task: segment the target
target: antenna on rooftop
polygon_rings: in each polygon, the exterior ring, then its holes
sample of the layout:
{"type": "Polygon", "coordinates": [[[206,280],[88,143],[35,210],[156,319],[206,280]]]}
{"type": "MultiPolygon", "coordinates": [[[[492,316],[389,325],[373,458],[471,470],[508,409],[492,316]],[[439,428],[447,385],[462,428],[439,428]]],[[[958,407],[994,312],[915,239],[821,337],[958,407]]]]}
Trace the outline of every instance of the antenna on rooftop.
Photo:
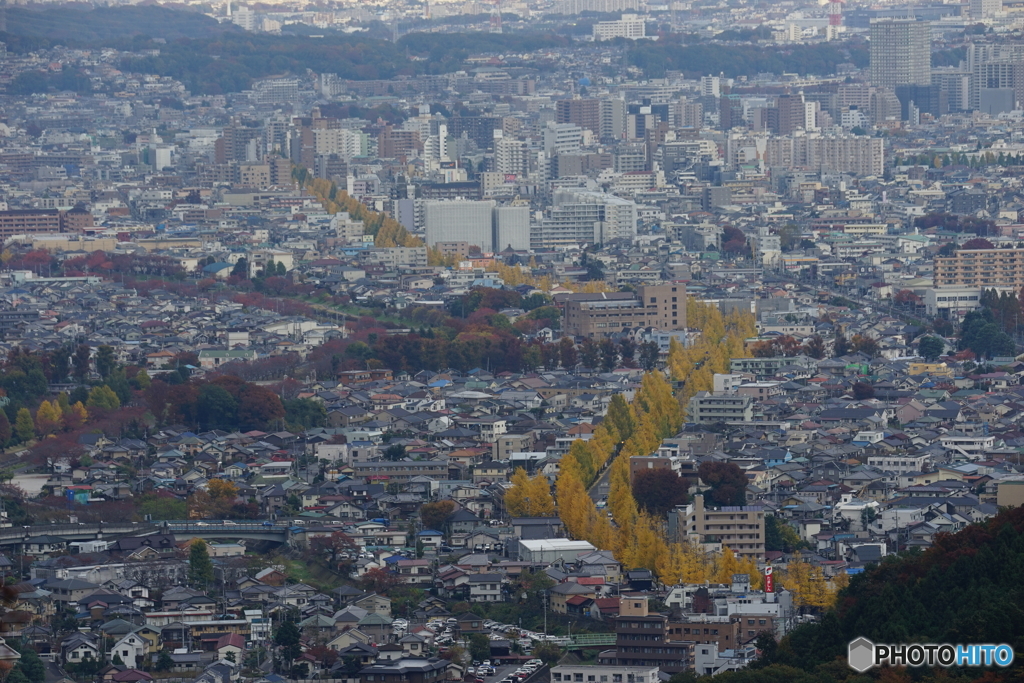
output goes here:
{"type": "Polygon", "coordinates": [[[490,32],[499,34],[503,32],[502,27],[500,0],[494,0],[494,6],[493,6],[490,18],[490,32]]]}

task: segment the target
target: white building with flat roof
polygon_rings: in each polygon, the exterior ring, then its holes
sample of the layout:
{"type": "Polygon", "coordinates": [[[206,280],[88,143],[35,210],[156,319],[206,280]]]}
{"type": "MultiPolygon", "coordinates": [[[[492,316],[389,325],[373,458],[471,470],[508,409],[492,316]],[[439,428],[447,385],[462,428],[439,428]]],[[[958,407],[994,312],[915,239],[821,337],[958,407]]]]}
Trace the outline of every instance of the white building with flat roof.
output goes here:
{"type": "Polygon", "coordinates": [[[559,665],[551,669],[551,681],[555,683],[656,683],[660,680],[658,667],[600,666],[578,664],[576,665],[559,665]]]}
{"type": "Polygon", "coordinates": [[[597,22],[593,26],[593,40],[598,41],[608,40],[619,37],[631,39],[640,39],[646,37],[646,23],[644,19],[634,14],[623,14],[619,20],[597,22]]]}
{"type": "Polygon", "coordinates": [[[586,541],[575,541],[564,538],[554,538],[550,539],[524,540],[518,541],[519,551],[519,560],[524,562],[537,563],[550,563],[558,560],[573,561],[581,554],[595,551],[596,547],[586,541]]]}

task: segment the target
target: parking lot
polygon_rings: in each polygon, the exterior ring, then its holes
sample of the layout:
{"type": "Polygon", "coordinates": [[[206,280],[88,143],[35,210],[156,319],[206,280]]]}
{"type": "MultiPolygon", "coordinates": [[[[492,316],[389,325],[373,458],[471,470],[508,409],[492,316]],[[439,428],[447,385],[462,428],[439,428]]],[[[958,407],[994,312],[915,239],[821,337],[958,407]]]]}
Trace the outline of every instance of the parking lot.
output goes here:
{"type": "MultiPolygon", "coordinates": [[[[490,640],[506,640],[513,644],[519,644],[521,654],[528,655],[535,644],[543,640],[556,641],[561,640],[554,636],[549,636],[523,629],[513,625],[486,620],[482,623],[488,629],[490,640]]],[[[512,664],[498,665],[496,661],[493,666],[494,673],[487,672],[476,677],[478,664],[473,663],[474,675],[467,674],[467,681],[478,677],[486,683],[517,683],[526,676],[514,676],[525,664],[512,664]]],[[[455,623],[435,621],[425,626],[435,633],[436,643],[443,648],[454,644],[465,645],[458,636],[455,623]]],[[[409,624],[405,619],[397,618],[393,623],[396,637],[400,638],[405,634],[409,624]]],[[[540,667],[539,660],[535,660],[527,674],[540,667]]]]}

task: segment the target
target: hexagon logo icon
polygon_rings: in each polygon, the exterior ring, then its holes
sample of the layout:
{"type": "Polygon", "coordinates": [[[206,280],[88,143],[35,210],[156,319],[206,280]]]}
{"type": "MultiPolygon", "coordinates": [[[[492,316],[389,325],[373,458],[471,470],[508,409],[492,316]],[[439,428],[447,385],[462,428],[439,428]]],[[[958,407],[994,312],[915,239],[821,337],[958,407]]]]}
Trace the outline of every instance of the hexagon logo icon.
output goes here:
{"type": "Polygon", "coordinates": [[[848,650],[848,662],[849,666],[861,674],[874,666],[874,643],[866,638],[860,637],[849,643],[848,650]]]}

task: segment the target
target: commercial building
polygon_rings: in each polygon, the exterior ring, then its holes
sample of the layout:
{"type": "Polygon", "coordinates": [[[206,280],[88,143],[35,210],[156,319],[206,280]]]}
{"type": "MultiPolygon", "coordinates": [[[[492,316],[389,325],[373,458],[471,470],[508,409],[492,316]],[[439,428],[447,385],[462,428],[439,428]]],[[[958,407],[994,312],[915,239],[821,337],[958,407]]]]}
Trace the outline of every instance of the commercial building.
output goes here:
{"type": "Polygon", "coordinates": [[[1001,249],[962,249],[949,256],[937,256],[934,260],[934,283],[937,288],[952,285],[988,288],[1003,286],[1019,289],[1024,285],[1024,249],[1005,248],[1001,249]]]}
{"type": "Polygon", "coordinates": [[[898,86],[910,84],[931,85],[931,29],[929,23],[908,19],[886,19],[873,21],[870,26],[870,62],[871,84],[894,90],[898,86]]]}
{"type": "Polygon", "coordinates": [[[681,281],[657,285],[644,285],[637,287],[635,292],[618,293],[574,294],[559,299],[564,302],[562,327],[566,334],[577,337],[598,338],[612,335],[632,328],[643,327],[652,327],[663,330],[677,330],[686,328],[686,286],[681,281]]]}
{"type": "Polygon", "coordinates": [[[477,246],[484,252],[491,252],[509,248],[516,250],[527,250],[530,246],[530,212],[528,206],[516,206],[498,207],[493,200],[472,201],[468,200],[434,201],[423,201],[424,226],[428,245],[432,247],[440,243],[465,242],[472,246],[477,246]]]}
{"type": "Polygon", "coordinates": [[[745,557],[763,558],[765,550],[765,530],[764,509],[760,506],[739,506],[705,507],[703,494],[696,494],[691,503],[685,506],[678,506],[669,513],[668,527],[669,537],[677,542],[692,541],[700,543],[719,543],[730,548],[737,555],[745,557]]]}
{"type": "Polygon", "coordinates": [[[519,561],[540,564],[548,564],[559,560],[574,561],[580,554],[595,551],[596,547],[586,541],[575,541],[564,538],[551,538],[547,539],[527,540],[518,540],[519,561]]]}

